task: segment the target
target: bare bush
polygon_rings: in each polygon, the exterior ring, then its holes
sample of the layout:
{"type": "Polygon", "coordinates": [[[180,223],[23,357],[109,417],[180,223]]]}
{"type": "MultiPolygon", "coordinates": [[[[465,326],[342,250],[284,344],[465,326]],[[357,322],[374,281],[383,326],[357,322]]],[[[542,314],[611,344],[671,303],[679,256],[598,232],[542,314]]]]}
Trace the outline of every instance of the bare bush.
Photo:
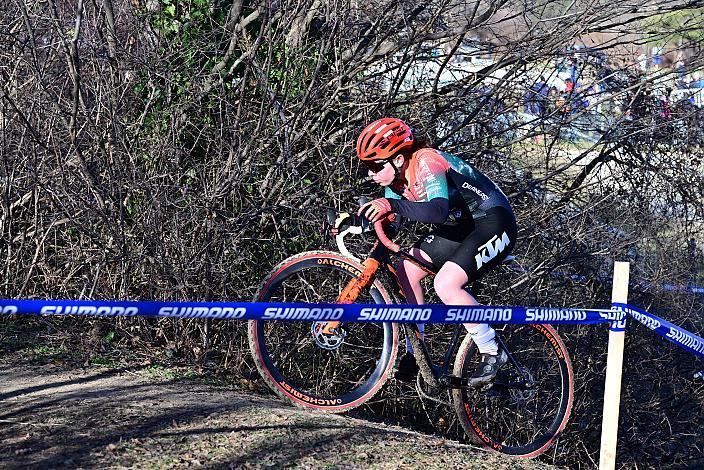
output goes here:
{"type": "MultiPolygon", "coordinates": [[[[689,103],[683,80],[701,72],[701,12],[697,5],[663,1],[597,2],[387,2],[375,5],[346,0],[293,2],[88,0],[10,0],[0,5],[0,253],[3,259],[0,294],[15,298],[198,300],[249,300],[267,269],[290,254],[329,245],[322,223],[326,207],[351,209],[358,197],[375,194],[353,157],[352,141],[365,123],[382,115],[401,115],[436,145],[478,164],[508,192],[520,222],[519,258],[525,269],[491,277],[484,300],[504,304],[584,306],[608,305],[612,259],[632,260],[637,289],[633,301],[701,334],[702,298],[663,287],[702,283],[703,137],[701,109],[689,103]],[[544,87],[560,77],[560,68],[577,70],[578,89],[552,96],[544,87]],[[660,47],[662,64],[645,72],[640,52],[660,47]],[[666,114],[657,93],[676,87],[666,114]]],[[[619,460],[658,466],[663,462],[696,467],[704,390],[687,379],[697,366],[689,356],[634,326],[630,335],[619,460]]],[[[597,457],[605,330],[591,327],[565,329],[578,373],[578,400],[573,423],[549,460],[576,467],[590,467],[597,457]]],[[[242,325],[194,321],[119,319],[110,324],[124,343],[174,348],[193,360],[218,351],[221,367],[247,374],[242,325]]],[[[390,389],[383,413],[438,424],[431,412],[423,419],[419,402],[408,403],[400,389],[390,389]]],[[[53,323],[86,332],[101,321],[67,320],[53,323]]]]}

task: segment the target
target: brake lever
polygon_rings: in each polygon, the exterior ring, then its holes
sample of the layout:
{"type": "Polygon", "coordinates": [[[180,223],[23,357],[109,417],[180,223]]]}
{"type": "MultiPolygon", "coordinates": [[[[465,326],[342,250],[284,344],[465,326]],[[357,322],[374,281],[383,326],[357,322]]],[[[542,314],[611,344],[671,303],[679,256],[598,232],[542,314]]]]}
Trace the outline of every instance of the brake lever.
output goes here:
{"type": "Polygon", "coordinates": [[[335,223],[337,217],[337,213],[338,213],[335,209],[331,208],[327,209],[326,217],[328,226],[333,227],[335,223]]]}

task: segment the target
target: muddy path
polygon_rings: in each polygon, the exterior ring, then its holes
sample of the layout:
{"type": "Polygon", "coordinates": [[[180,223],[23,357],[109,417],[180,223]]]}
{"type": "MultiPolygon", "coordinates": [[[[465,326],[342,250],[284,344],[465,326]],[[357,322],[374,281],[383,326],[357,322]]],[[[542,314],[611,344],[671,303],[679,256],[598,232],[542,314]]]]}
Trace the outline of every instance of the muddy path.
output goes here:
{"type": "Polygon", "coordinates": [[[50,362],[43,363],[18,356],[0,359],[0,468],[180,468],[189,467],[222,468],[425,468],[526,469],[555,468],[536,461],[515,460],[458,443],[396,427],[343,416],[318,414],[292,408],[275,399],[254,395],[230,386],[174,377],[168,370],[149,367],[111,368],[94,366],[82,367],[50,362]]]}

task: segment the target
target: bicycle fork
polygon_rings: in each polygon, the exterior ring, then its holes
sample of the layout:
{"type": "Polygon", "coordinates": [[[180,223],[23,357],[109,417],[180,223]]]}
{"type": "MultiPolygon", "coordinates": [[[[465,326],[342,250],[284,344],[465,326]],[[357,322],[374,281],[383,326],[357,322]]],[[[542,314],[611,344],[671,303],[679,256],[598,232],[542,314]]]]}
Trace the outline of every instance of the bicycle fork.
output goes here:
{"type": "MultiPolygon", "coordinates": [[[[362,265],[364,268],[360,275],[350,280],[338,297],[335,303],[342,304],[349,304],[354,303],[362,291],[371,284],[374,275],[380,265],[379,261],[373,258],[367,258],[362,265]]],[[[335,334],[335,330],[339,327],[341,321],[331,321],[325,323],[322,329],[322,333],[330,335],[335,334]]]]}

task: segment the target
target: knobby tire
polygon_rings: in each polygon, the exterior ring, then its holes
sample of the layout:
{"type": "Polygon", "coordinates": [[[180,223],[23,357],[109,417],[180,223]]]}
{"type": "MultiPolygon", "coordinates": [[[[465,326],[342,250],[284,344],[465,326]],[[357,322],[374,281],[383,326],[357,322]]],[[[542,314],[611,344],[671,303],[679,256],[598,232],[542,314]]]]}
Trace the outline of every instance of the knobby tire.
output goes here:
{"type": "MultiPolygon", "coordinates": [[[[502,367],[489,389],[457,389],[453,391],[453,404],[461,424],[470,440],[484,447],[515,456],[529,458],[539,455],[552,445],[566,425],[571,413],[574,396],[574,377],[571,363],[567,349],[556,331],[548,325],[505,325],[497,329],[498,333],[515,359],[534,381],[535,387],[530,391],[503,385],[515,383],[520,371],[510,361],[502,367]]],[[[479,352],[468,334],[455,357],[454,374],[460,376],[469,376],[478,365],[479,352]]]]}
{"type": "MultiPolygon", "coordinates": [[[[248,323],[248,337],[251,352],[258,370],[267,384],[276,394],[297,406],[331,412],[343,412],[362,405],[376,394],[390,376],[395,363],[398,341],[398,325],[389,323],[343,323],[342,328],[348,333],[343,343],[338,349],[328,350],[318,346],[311,333],[312,321],[265,321],[255,320],[248,323]]],[[[360,263],[334,252],[312,251],[290,257],[275,267],[265,279],[255,298],[259,302],[335,303],[337,297],[350,280],[359,275],[363,268],[360,263]]],[[[364,290],[358,299],[357,303],[391,303],[391,298],[379,281],[375,280],[371,287],[364,290]]]]}

